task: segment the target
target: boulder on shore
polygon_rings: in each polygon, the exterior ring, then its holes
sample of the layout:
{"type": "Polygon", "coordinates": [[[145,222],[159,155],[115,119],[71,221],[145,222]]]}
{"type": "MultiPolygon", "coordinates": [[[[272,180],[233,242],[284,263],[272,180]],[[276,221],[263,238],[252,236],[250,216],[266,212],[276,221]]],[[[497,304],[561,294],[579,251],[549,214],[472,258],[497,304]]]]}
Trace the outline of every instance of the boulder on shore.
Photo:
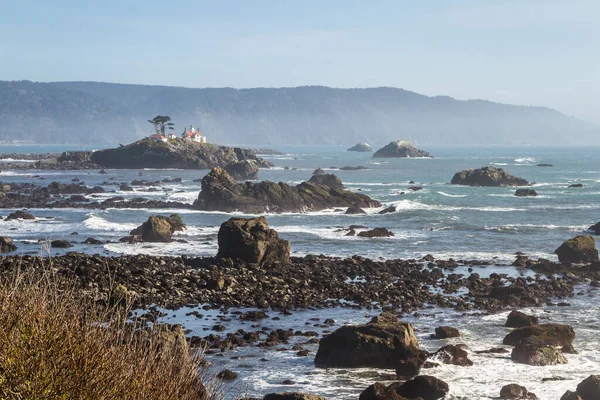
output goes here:
{"type": "Polygon", "coordinates": [[[347,151],[362,152],[372,152],[373,150],[371,146],[367,143],[363,141],[347,149],[347,151]]]}
{"type": "Polygon", "coordinates": [[[473,186],[528,186],[529,182],[522,178],[513,176],[502,169],[488,166],[477,169],[464,170],[456,173],[451,180],[451,184],[455,184],[473,186]]]}
{"type": "Polygon", "coordinates": [[[202,179],[201,190],[194,205],[197,209],[209,211],[223,211],[227,212],[238,211],[250,213],[277,212],[303,212],[309,210],[317,211],[329,208],[346,208],[354,205],[361,208],[380,207],[380,203],[365,195],[355,193],[345,190],[313,182],[306,182],[293,186],[281,182],[277,183],[268,181],[237,183],[223,168],[215,168],[202,179]]]}
{"type": "Polygon", "coordinates": [[[400,361],[415,358],[422,358],[418,342],[411,323],[399,322],[395,316],[385,315],[375,317],[368,323],[363,325],[343,326],[321,339],[314,363],[319,367],[331,367],[354,368],[366,367],[377,368],[395,368],[400,361]]]}
{"type": "Polygon", "coordinates": [[[380,149],[374,153],[373,158],[416,158],[414,157],[422,158],[424,157],[429,158],[433,158],[428,152],[421,150],[414,146],[412,142],[404,140],[398,140],[392,142],[380,149]]]}
{"type": "Polygon", "coordinates": [[[225,169],[231,177],[237,180],[254,180],[258,179],[259,165],[255,160],[244,160],[226,165],[225,169]]]}
{"type": "Polygon", "coordinates": [[[506,400],[538,400],[537,396],[533,393],[529,392],[525,387],[515,384],[509,384],[501,388],[500,393],[500,398],[506,400]]]}
{"type": "Polygon", "coordinates": [[[270,228],[263,216],[249,219],[243,218],[232,218],[222,224],[218,233],[218,242],[219,248],[217,258],[223,258],[240,259],[248,263],[254,263],[262,265],[268,265],[278,262],[286,264],[290,262],[290,245],[288,241],[280,238],[275,230],[270,228]]]}
{"type": "Polygon", "coordinates": [[[583,235],[579,235],[566,241],[558,248],[553,252],[557,255],[560,262],[582,263],[598,261],[598,251],[596,248],[594,238],[591,236],[583,235]]]}
{"type": "Polygon", "coordinates": [[[15,251],[17,248],[16,246],[10,238],[2,236],[0,236],[0,253],[6,253],[15,251]]]}

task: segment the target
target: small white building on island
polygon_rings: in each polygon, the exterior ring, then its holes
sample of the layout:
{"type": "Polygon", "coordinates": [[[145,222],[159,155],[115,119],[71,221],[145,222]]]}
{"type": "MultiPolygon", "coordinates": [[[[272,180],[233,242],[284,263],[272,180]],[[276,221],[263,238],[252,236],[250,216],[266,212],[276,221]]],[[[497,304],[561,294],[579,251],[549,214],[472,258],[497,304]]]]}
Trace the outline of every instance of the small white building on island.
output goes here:
{"type": "Polygon", "coordinates": [[[185,140],[189,140],[200,143],[206,143],[206,137],[202,135],[202,133],[196,128],[195,128],[192,123],[189,128],[186,128],[181,137],[185,140]]]}
{"type": "Polygon", "coordinates": [[[167,139],[176,139],[177,137],[178,136],[174,133],[168,133],[167,135],[167,139]]]}
{"type": "Polygon", "coordinates": [[[150,136],[149,137],[149,138],[155,140],[163,142],[167,142],[168,138],[164,136],[159,134],[154,134],[150,136]]]}

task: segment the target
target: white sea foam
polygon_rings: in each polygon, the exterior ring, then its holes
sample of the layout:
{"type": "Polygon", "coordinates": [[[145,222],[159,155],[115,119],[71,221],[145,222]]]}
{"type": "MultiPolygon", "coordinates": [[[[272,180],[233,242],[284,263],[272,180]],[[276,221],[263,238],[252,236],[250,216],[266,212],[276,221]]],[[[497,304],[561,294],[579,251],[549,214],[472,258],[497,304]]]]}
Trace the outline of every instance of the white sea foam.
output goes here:
{"type": "Polygon", "coordinates": [[[463,198],[468,196],[466,195],[451,194],[440,191],[438,191],[439,194],[446,197],[459,198],[463,198]]]}
{"type": "Polygon", "coordinates": [[[524,157],[520,158],[516,158],[514,161],[518,163],[524,163],[528,164],[535,163],[537,162],[535,158],[531,157],[524,157]]]}
{"type": "Polygon", "coordinates": [[[113,222],[109,221],[102,217],[94,213],[88,215],[86,219],[83,221],[83,225],[87,228],[93,230],[105,231],[118,232],[128,232],[140,225],[139,224],[131,223],[113,222]]]}

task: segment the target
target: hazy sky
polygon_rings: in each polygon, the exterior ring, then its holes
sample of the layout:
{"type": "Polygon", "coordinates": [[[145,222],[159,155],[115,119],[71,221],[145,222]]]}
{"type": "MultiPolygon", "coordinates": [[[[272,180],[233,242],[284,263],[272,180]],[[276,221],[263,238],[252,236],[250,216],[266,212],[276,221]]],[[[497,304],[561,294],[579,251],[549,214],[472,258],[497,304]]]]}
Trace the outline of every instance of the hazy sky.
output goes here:
{"type": "Polygon", "coordinates": [[[460,99],[477,98],[516,104],[550,106],[567,114],[600,123],[600,0],[431,0],[415,1],[385,0],[358,1],[348,0],[258,0],[162,1],[0,0],[0,80],[64,81],[75,80],[171,85],[194,87],[273,87],[307,85],[342,87],[395,86],[429,95],[449,95],[460,99]]]}

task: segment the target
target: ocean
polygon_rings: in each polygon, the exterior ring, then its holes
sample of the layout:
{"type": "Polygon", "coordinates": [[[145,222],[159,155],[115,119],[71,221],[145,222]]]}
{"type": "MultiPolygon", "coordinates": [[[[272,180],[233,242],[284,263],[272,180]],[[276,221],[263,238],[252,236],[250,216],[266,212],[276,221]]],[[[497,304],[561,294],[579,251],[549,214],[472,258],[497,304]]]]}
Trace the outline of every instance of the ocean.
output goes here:
{"type": "MultiPolygon", "coordinates": [[[[535,258],[557,260],[553,252],[564,241],[582,232],[600,220],[600,161],[597,148],[491,147],[487,148],[425,147],[435,158],[429,159],[371,159],[371,153],[346,152],[344,147],[275,147],[286,155],[264,156],[275,164],[275,168],[259,171],[260,179],[297,184],[308,179],[317,167],[335,173],[349,190],[364,193],[388,206],[396,205],[396,212],[379,215],[381,208],[367,210],[367,215],[346,215],[334,210],[302,213],[266,214],[267,222],[284,238],[290,241],[293,255],[320,254],[344,257],[356,254],[374,259],[407,258],[419,259],[428,253],[441,259],[478,260],[495,264],[472,267],[483,277],[495,272],[517,275],[521,272],[510,266],[518,251],[535,258]],[[492,165],[533,182],[538,197],[515,197],[515,187],[468,187],[449,184],[456,171],[492,165]],[[345,236],[343,229],[352,225],[389,228],[395,237],[372,239],[345,236]],[[343,171],[333,169],[346,166],[365,166],[365,170],[343,171]],[[553,164],[549,167],[538,167],[540,163],[553,164]],[[422,187],[419,191],[408,190],[415,186],[422,187]],[[577,188],[568,186],[575,183],[583,185],[577,188]]],[[[432,308],[405,318],[415,326],[422,348],[433,351],[447,343],[466,343],[474,367],[444,365],[425,371],[449,383],[451,392],[445,399],[483,399],[497,397],[502,386],[511,382],[523,385],[542,399],[556,399],[591,374],[600,372],[599,334],[600,305],[597,291],[587,285],[578,288],[568,307],[548,306],[524,311],[537,315],[545,321],[572,324],[577,335],[574,346],[580,353],[566,355],[569,363],[557,366],[533,367],[511,362],[509,354],[475,354],[474,351],[500,346],[508,329],[502,326],[508,312],[483,316],[476,312],[465,315],[456,311],[432,308]],[[451,325],[461,330],[461,338],[442,340],[429,339],[429,335],[438,325],[451,325]]],[[[212,256],[217,253],[217,228],[233,214],[187,210],[116,209],[100,210],[70,209],[31,209],[37,219],[32,221],[0,221],[0,235],[12,237],[18,247],[17,253],[53,255],[74,251],[107,255],[130,254],[212,256]],[[128,244],[117,241],[154,214],[166,215],[179,212],[189,229],[173,236],[188,242],[128,244]],[[68,239],[75,247],[66,250],[48,249],[39,243],[40,239],[68,239]],[[98,246],[80,245],[87,237],[116,242],[98,246]]],[[[229,368],[239,373],[239,379],[224,385],[227,398],[258,396],[277,391],[301,391],[324,395],[330,399],[356,399],[362,390],[376,381],[393,379],[394,371],[335,369],[316,369],[313,362],[317,345],[304,345],[310,352],[308,357],[297,357],[295,351],[247,347],[207,356],[214,372],[229,368]],[[288,379],[294,381],[294,385],[282,385],[288,379]]],[[[134,186],[135,192],[121,192],[118,185],[102,185],[108,192],[97,197],[144,197],[192,203],[200,191],[200,182],[192,182],[209,171],[171,170],[106,170],[106,176],[95,171],[67,171],[3,170],[0,162],[1,183],[28,182],[45,185],[53,181],[69,183],[76,177],[91,187],[105,182],[128,183],[135,179],[155,180],[182,178],[182,182],[161,184],[156,192],[134,186]]],[[[314,331],[321,335],[325,329],[310,322],[314,318],[336,320],[334,328],[344,323],[366,323],[377,311],[342,308],[336,309],[295,310],[291,316],[283,316],[271,310],[268,314],[281,320],[264,320],[263,327],[314,331]]],[[[215,323],[235,310],[222,312],[200,310],[204,319],[184,315],[191,309],[168,311],[166,322],[182,324],[195,335],[204,336],[215,323]]],[[[69,147],[0,146],[1,153],[62,151],[69,147]]],[[[233,318],[222,334],[242,328],[248,330],[253,323],[233,318]]],[[[0,215],[4,217],[14,210],[2,209],[0,215]]],[[[306,341],[305,337],[293,339],[299,343],[306,341]]]]}

